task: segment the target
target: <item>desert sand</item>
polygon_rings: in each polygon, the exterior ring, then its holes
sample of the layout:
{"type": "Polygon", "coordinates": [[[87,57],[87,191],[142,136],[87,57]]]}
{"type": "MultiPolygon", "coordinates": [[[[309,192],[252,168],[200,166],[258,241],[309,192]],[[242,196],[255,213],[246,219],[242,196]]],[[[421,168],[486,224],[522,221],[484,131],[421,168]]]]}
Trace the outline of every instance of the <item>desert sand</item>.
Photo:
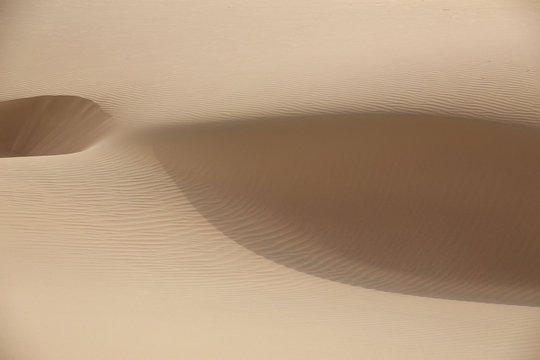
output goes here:
{"type": "Polygon", "coordinates": [[[0,354],[2,360],[140,359],[540,359],[540,3],[536,1],[307,0],[241,1],[125,1],[7,0],[0,5],[0,354]]]}

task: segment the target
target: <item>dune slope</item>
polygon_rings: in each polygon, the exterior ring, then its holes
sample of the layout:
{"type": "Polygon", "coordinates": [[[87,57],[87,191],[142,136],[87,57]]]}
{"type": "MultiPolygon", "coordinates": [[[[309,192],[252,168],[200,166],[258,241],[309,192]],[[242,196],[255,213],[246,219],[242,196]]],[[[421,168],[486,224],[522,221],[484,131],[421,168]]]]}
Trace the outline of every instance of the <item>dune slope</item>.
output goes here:
{"type": "Polygon", "coordinates": [[[354,115],[325,115],[299,118],[257,119],[234,123],[192,126],[157,131],[153,144],[157,157],[195,208],[228,237],[258,254],[301,271],[344,283],[395,292],[455,299],[540,306],[540,221],[540,193],[537,189],[540,179],[540,133],[537,129],[469,119],[414,115],[385,114],[381,115],[358,114],[354,115]]]}

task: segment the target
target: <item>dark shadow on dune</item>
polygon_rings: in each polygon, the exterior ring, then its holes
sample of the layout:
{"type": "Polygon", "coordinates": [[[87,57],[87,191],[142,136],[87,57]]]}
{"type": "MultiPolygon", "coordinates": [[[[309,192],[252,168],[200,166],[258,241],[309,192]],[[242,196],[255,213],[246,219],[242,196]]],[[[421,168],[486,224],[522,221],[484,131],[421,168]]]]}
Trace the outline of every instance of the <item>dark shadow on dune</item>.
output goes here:
{"type": "Polygon", "coordinates": [[[31,98],[19,99],[0,103],[0,157],[52,155],[72,153],[81,151],[92,145],[103,135],[110,125],[110,116],[102,111],[98,105],[89,100],[74,96],[40,96],[31,98]]]}
{"type": "Polygon", "coordinates": [[[540,306],[540,132],[533,129],[472,120],[432,118],[398,115],[352,115],[303,119],[297,118],[196,126],[174,130],[168,129],[156,137],[155,152],[171,176],[196,208],[215,226],[230,238],[258,254],[295,269],[324,278],[364,287],[410,294],[457,299],[540,306]]]}
{"type": "Polygon", "coordinates": [[[537,129],[469,119],[405,115],[358,114],[299,118],[263,119],[215,124],[204,124],[156,130],[152,137],[155,154],[169,174],[197,210],[225,235],[261,256],[303,272],[334,281],[385,291],[441,298],[535,306],[540,306],[540,133],[537,129]]]}

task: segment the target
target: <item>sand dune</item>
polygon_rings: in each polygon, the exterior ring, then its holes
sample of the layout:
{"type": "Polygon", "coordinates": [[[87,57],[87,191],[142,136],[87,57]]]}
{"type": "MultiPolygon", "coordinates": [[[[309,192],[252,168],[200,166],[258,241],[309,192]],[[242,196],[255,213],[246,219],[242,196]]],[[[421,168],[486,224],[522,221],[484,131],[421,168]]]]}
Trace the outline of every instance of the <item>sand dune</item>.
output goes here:
{"type": "Polygon", "coordinates": [[[117,1],[20,0],[0,3],[0,336],[0,360],[103,359],[540,359],[540,4],[536,1],[313,0],[117,1]]]}

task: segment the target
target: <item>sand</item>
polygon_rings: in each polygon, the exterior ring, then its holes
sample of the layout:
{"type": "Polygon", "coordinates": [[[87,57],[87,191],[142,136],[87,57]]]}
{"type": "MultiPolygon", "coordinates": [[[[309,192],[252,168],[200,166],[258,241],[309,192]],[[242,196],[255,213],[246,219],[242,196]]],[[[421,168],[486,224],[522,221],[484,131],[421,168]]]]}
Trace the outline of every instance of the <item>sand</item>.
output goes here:
{"type": "Polygon", "coordinates": [[[531,359],[540,359],[540,90],[540,3],[533,1],[303,1],[108,1],[25,0],[4,2],[0,8],[0,359],[531,359]]]}

